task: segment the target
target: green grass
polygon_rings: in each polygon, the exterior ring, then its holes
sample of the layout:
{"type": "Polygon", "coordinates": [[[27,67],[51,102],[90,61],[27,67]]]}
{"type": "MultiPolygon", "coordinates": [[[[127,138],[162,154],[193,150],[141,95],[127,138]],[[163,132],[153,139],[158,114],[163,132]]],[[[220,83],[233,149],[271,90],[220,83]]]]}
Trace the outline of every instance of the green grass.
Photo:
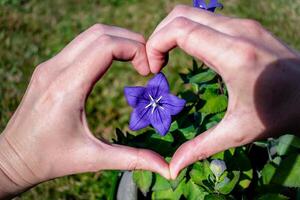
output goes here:
{"type": "MultiPolygon", "coordinates": [[[[35,0],[0,0],[0,114],[0,131],[4,129],[6,124],[16,108],[24,93],[34,67],[38,64],[54,55],[79,33],[95,23],[104,23],[124,27],[149,36],[161,19],[177,4],[181,3],[190,4],[190,0],[85,0],[45,0],[41,1],[35,0]]],[[[88,101],[87,109],[89,124],[95,135],[110,139],[116,126],[126,130],[130,109],[126,104],[123,95],[123,86],[142,84],[147,80],[137,75],[129,64],[116,62],[104,78],[96,86],[88,101]]],[[[234,16],[258,19],[265,27],[292,47],[300,49],[300,1],[288,0],[223,0],[225,7],[222,13],[234,16]]],[[[116,173],[110,172],[100,172],[95,174],[88,174],[66,177],[45,183],[21,195],[20,199],[107,199],[112,187],[110,178],[116,173]]],[[[180,84],[178,76],[178,71],[183,71],[192,64],[190,57],[177,50],[171,54],[169,66],[165,71],[169,76],[173,91],[178,91],[180,84]]]]}

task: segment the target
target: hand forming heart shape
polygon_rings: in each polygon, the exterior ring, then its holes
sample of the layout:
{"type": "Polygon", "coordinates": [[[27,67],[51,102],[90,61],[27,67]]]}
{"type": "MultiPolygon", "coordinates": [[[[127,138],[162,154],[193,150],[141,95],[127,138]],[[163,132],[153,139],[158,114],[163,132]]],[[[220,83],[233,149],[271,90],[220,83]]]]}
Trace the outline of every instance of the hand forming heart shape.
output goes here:
{"type": "Polygon", "coordinates": [[[170,165],[171,178],[175,178],[181,169],[196,161],[207,157],[224,150],[241,145],[285,131],[300,130],[297,122],[300,118],[299,113],[292,110],[299,100],[298,92],[300,87],[297,81],[299,74],[299,55],[286,47],[256,22],[252,20],[230,18],[186,6],[177,6],[158,26],[146,44],[147,54],[151,71],[155,73],[159,72],[167,61],[167,55],[169,51],[177,46],[189,54],[203,61],[215,71],[221,75],[227,87],[229,95],[229,103],[226,115],[218,125],[184,144],[177,150],[172,159],[170,165]]]}
{"type": "Polygon", "coordinates": [[[142,36],[124,29],[102,25],[95,25],[80,35],[74,40],[55,57],[37,67],[21,104],[0,137],[0,168],[11,183],[6,192],[19,191],[43,181],[70,174],[107,169],[142,169],[154,171],[159,173],[167,178],[175,178],[181,169],[194,162],[229,148],[239,146],[281,131],[299,130],[299,113],[292,109],[298,106],[300,86],[298,79],[300,72],[297,66],[300,62],[299,55],[288,48],[266,31],[255,21],[230,18],[186,6],[177,6],[159,25],[146,44],[142,36]],[[169,166],[162,157],[152,151],[115,145],[110,145],[100,141],[94,137],[88,127],[84,110],[86,100],[95,83],[100,79],[114,60],[132,61],[137,71],[142,75],[147,75],[150,71],[157,74],[167,62],[167,55],[169,51],[177,46],[189,54],[202,60],[216,72],[221,75],[227,86],[230,98],[227,113],[222,121],[215,127],[182,145],[175,153],[169,166]]]}

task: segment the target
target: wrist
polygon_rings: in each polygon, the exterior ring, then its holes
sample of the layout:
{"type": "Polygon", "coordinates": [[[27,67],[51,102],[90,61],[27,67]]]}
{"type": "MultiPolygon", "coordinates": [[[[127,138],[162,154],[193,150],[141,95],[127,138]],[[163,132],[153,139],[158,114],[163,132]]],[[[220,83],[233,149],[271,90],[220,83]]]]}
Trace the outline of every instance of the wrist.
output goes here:
{"type": "Polygon", "coordinates": [[[21,193],[23,191],[20,186],[13,182],[1,168],[0,166],[0,199],[9,199],[13,197],[17,194],[21,193]]]}
{"type": "Polygon", "coordinates": [[[16,196],[16,195],[37,184],[37,180],[27,165],[7,139],[5,137],[3,133],[0,136],[0,199],[4,199],[16,196]]]}

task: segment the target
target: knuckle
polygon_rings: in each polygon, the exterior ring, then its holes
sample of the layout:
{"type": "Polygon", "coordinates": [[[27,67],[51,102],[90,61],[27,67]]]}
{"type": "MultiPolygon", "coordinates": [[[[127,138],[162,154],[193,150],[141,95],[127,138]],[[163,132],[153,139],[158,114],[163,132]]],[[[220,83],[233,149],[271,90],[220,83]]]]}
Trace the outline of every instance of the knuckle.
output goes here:
{"type": "Polygon", "coordinates": [[[106,45],[104,46],[111,44],[112,44],[113,40],[113,37],[109,35],[105,34],[101,35],[97,40],[97,42],[99,42],[101,44],[106,45]]]}
{"type": "Polygon", "coordinates": [[[91,33],[97,34],[101,34],[105,32],[106,30],[106,26],[102,24],[96,23],[98,24],[94,24],[90,29],[91,33]]]}
{"type": "Polygon", "coordinates": [[[262,26],[258,21],[250,19],[244,19],[245,20],[242,20],[241,24],[242,22],[243,26],[247,29],[247,31],[254,35],[258,36],[262,34],[262,26]]]}
{"type": "Polygon", "coordinates": [[[136,43],[136,52],[135,57],[138,58],[144,56],[146,56],[146,50],[144,45],[139,43],[136,43]]]}
{"type": "Polygon", "coordinates": [[[257,56],[257,51],[256,46],[252,43],[246,40],[239,39],[241,40],[237,41],[236,41],[235,45],[236,49],[237,52],[241,52],[239,54],[239,60],[241,65],[245,65],[246,64],[248,65],[256,62],[258,55],[257,56]]]}
{"type": "Polygon", "coordinates": [[[47,71],[47,67],[45,63],[42,63],[38,65],[35,69],[32,76],[31,81],[31,85],[34,86],[40,86],[44,84],[45,83],[45,79],[48,72],[47,71]]]}
{"type": "Polygon", "coordinates": [[[135,153],[137,154],[135,155],[134,159],[132,159],[130,163],[129,163],[127,168],[130,170],[137,170],[141,168],[140,163],[140,157],[141,159],[140,154],[141,154],[140,150],[137,149],[135,153]]]}
{"type": "Polygon", "coordinates": [[[179,31],[182,30],[186,29],[186,28],[189,24],[189,20],[187,18],[183,17],[176,17],[171,23],[173,27],[179,31]]]}
{"type": "Polygon", "coordinates": [[[188,12],[189,8],[188,6],[182,5],[178,5],[176,6],[175,6],[171,13],[171,14],[176,16],[177,15],[183,15],[188,12]]]}
{"type": "Polygon", "coordinates": [[[244,23],[247,27],[255,29],[260,29],[261,28],[261,24],[257,21],[252,19],[244,19],[244,23]]]}
{"type": "Polygon", "coordinates": [[[152,57],[150,56],[155,56],[160,55],[159,51],[157,49],[158,43],[159,45],[159,40],[155,39],[153,39],[149,40],[146,44],[147,54],[147,56],[152,57]]]}
{"type": "Polygon", "coordinates": [[[140,42],[145,44],[146,42],[146,41],[145,37],[141,34],[137,34],[137,38],[139,42],[140,40],[140,42]]]}

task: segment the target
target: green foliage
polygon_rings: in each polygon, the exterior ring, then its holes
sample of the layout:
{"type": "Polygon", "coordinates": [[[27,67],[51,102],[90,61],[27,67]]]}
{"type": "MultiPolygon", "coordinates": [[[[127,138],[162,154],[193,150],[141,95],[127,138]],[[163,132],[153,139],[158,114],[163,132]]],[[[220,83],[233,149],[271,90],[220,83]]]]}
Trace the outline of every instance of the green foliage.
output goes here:
{"type": "Polygon", "coordinates": [[[264,167],[261,172],[262,176],[262,183],[266,185],[269,184],[276,173],[276,167],[271,163],[267,163],[264,167]]]}
{"type": "Polygon", "coordinates": [[[285,135],[278,138],[278,145],[276,146],[277,154],[281,156],[289,154],[287,153],[295,152],[298,147],[299,150],[300,146],[300,139],[297,137],[293,135],[285,135]]]}
{"type": "Polygon", "coordinates": [[[274,176],[274,183],[280,184],[280,185],[288,187],[300,187],[300,154],[293,154],[295,155],[290,155],[285,159],[283,160],[281,165],[280,165],[276,171],[277,174],[279,174],[279,176],[274,176]]]}
{"type": "Polygon", "coordinates": [[[152,188],[152,191],[163,191],[171,189],[171,185],[168,180],[167,180],[158,174],[155,174],[155,182],[152,188]]]}
{"type": "MultiPolygon", "coordinates": [[[[186,89],[181,92],[182,97],[186,99],[188,103],[184,111],[174,119],[169,132],[166,137],[162,137],[150,129],[134,138],[131,134],[127,132],[127,139],[120,135],[117,140],[119,143],[137,147],[144,147],[154,150],[167,157],[171,156],[181,144],[195,137],[212,126],[218,123],[222,118],[227,107],[227,102],[226,89],[220,78],[212,71],[202,65],[199,67],[194,60],[193,69],[187,74],[181,74],[182,79],[185,84],[192,86],[191,89],[186,89]]],[[[229,198],[232,192],[236,189],[245,190],[250,184],[253,177],[253,170],[244,148],[234,149],[235,148],[219,153],[206,160],[196,162],[191,166],[181,171],[176,180],[172,181],[166,180],[159,175],[154,175],[153,185],[151,186],[152,194],[152,199],[178,199],[183,196],[188,199],[204,199],[229,198]],[[214,159],[224,160],[227,166],[225,171],[217,177],[212,173],[210,162],[214,159]]],[[[145,189],[140,186],[141,184],[136,180],[139,187],[144,194],[145,189]]]]}
{"type": "Polygon", "coordinates": [[[279,194],[266,194],[258,198],[258,200],[288,200],[289,198],[283,195],[279,194]]]}
{"type": "Polygon", "coordinates": [[[179,184],[175,190],[171,189],[155,191],[152,194],[152,199],[166,199],[179,200],[183,195],[185,188],[185,183],[186,179],[184,178],[179,184]]]}
{"type": "Polygon", "coordinates": [[[186,185],[184,193],[185,198],[189,200],[204,200],[206,195],[207,195],[210,193],[206,192],[206,190],[194,183],[192,179],[190,179],[186,185]]]}
{"type": "MultiPolygon", "coordinates": [[[[262,148],[268,156],[265,161],[265,166],[260,169],[253,165],[256,161],[249,157],[249,152],[253,150],[248,146],[230,149],[212,156],[205,160],[199,161],[184,169],[174,181],[166,180],[159,175],[154,175],[153,183],[151,187],[146,189],[152,191],[151,199],[179,199],[183,196],[187,199],[234,199],[248,190],[252,183],[252,189],[256,187],[260,199],[265,199],[271,196],[278,199],[286,198],[282,194],[275,195],[271,193],[264,196],[263,190],[272,191],[272,187],[279,188],[279,192],[284,190],[279,187],[299,187],[300,158],[299,154],[289,154],[299,151],[299,138],[292,135],[286,135],[276,139],[272,139],[256,143],[258,148],[262,148]],[[212,165],[212,160],[219,160],[212,165]],[[220,167],[220,174],[215,173],[220,167]],[[259,176],[255,177],[254,169],[259,176]],[[280,173],[280,177],[275,175],[280,173]],[[223,168],[226,169],[223,173],[223,168]]],[[[178,147],[185,142],[194,138],[198,135],[215,125],[222,120],[227,107],[227,94],[226,89],[220,78],[212,71],[202,65],[198,66],[194,60],[192,70],[187,74],[181,74],[182,81],[190,87],[180,92],[181,96],[186,99],[188,103],[184,111],[174,119],[169,132],[166,137],[162,137],[150,129],[134,138],[129,132],[127,135],[131,139],[123,143],[132,146],[149,148],[158,152],[167,157],[171,157],[178,147]]],[[[145,191],[139,184],[140,191],[145,191]]],[[[122,140],[123,136],[120,136],[118,142],[122,140]]]]}
{"type": "Polygon", "coordinates": [[[192,83],[199,84],[208,82],[212,80],[216,77],[216,73],[210,70],[207,71],[202,73],[199,73],[189,78],[189,82],[192,83]]]}
{"type": "Polygon", "coordinates": [[[152,183],[153,175],[151,172],[145,171],[135,171],[133,174],[133,179],[139,188],[145,196],[149,191],[150,187],[152,183]]]}
{"type": "Polygon", "coordinates": [[[225,195],[230,194],[235,187],[238,182],[240,178],[240,172],[238,171],[234,171],[231,173],[231,177],[224,176],[223,180],[216,184],[215,189],[216,191],[220,192],[220,193],[225,195]]]}

